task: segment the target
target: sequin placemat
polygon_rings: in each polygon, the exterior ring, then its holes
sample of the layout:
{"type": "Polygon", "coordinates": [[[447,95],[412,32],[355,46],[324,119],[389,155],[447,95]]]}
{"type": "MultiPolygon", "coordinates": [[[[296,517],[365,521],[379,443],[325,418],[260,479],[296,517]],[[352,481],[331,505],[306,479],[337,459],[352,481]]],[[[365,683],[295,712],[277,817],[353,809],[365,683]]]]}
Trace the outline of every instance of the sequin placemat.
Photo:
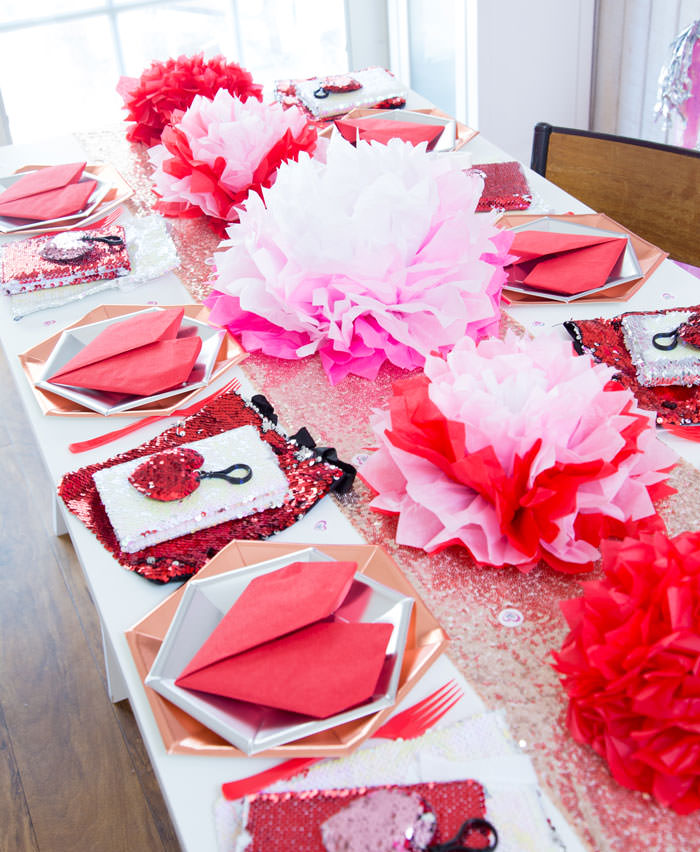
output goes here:
{"type": "MultiPolygon", "coordinates": [[[[350,830],[350,825],[334,825],[330,831],[330,820],[342,818],[342,812],[352,802],[361,803],[369,793],[380,794],[391,790],[417,794],[433,811],[437,820],[436,842],[446,842],[457,833],[465,819],[484,816],[483,788],[476,781],[467,780],[446,783],[432,782],[400,787],[364,788],[333,790],[314,790],[301,793],[261,793],[248,797],[245,830],[252,838],[245,852],[268,852],[268,850],[289,848],[302,852],[323,852],[327,847],[322,841],[322,827],[329,833],[333,841],[332,849],[347,849],[341,832],[350,830]]],[[[366,852],[371,852],[373,846],[368,843],[366,852]]]]}
{"type": "MultiPolygon", "coordinates": [[[[700,816],[680,817],[660,807],[650,797],[621,788],[611,777],[605,764],[590,750],[573,742],[566,726],[566,698],[551,667],[551,650],[559,649],[567,630],[557,602],[580,594],[579,579],[554,572],[541,564],[528,575],[513,569],[478,568],[465,550],[454,546],[432,555],[395,544],[396,520],[368,509],[371,492],[358,480],[352,491],[341,499],[341,507],[369,543],[381,544],[404,570],[451,637],[450,657],[491,708],[505,707],[511,731],[535,764],[541,783],[588,844],[595,850],[628,850],[632,841],[648,843],[648,849],[665,850],[664,839],[675,838],[670,848],[693,848],[693,836],[700,828],[700,816]],[[659,835],[651,825],[664,827],[659,835]]],[[[279,401],[280,418],[312,418],[321,441],[333,434],[341,456],[360,464],[374,439],[368,425],[368,412],[388,402],[392,380],[406,376],[396,368],[383,368],[374,384],[353,375],[331,388],[317,358],[291,363],[256,354],[246,360],[246,371],[253,382],[279,401]]],[[[700,483],[698,472],[686,463],[679,463],[668,482],[680,492],[659,507],[671,534],[700,527],[697,493],[700,483]]],[[[599,570],[584,579],[599,578],[599,570]]]]}
{"type": "MultiPolygon", "coordinates": [[[[349,486],[347,466],[338,460],[327,461],[321,447],[314,453],[315,444],[304,428],[289,438],[276,424],[277,418],[268,401],[259,396],[247,401],[235,390],[218,396],[197,412],[148,441],[131,450],[65,474],[58,486],[58,494],[68,507],[96,536],[102,545],[126,568],[156,582],[166,582],[191,576],[233,539],[256,540],[263,539],[290,526],[307,512],[333,488],[341,488],[344,479],[349,486]],[[192,528],[174,538],[157,541],[149,538],[149,546],[128,553],[108,517],[108,510],[118,504],[120,508],[119,518],[128,513],[117,495],[119,489],[132,489],[127,477],[100,490],[93,474],[110,468],[248,425],[256,429],[260,439],[267,443],[290,487],[282,501],[273,506],[205,528],[192,528]],[[107,508],[101,497],[110,496],[107,508]]],[[[211,509],[200,507],[203,519],[211,509]]]]}
{"type": "MultiPolygon", "coordinates": [[[[153,191],[150,176],[151,170],[145,146],[127,141],[125,135],[125,124],[109,130],[76,134],[77,139],[86,152],[90,152],[90,158],[112,163],[132,186],[134,193],[125,205],[137,216],[153,214],[153,206],[157,198],[153,191]]],[[[203,217],[169,219],[172,237],[180,259],[180,264],[175,271],[185,287],[196,301],[202,301],[210,289],[207,283],[212,273],[208,261],[221,240],[220,236],[212,230],[203,217]]]]}
{"type": "Polygon", "coordinates": [[[123,292],[127,292],[176,268],[179,262],[175,246],[168,232],[167,224],[158,214],[143,216],[122,216],[119,223],[124,226],[131,264],[131,271],[126,275],[106,280],[102,279],[95,281],[16,294],[8,297],[12,318],[16,320],[34,312],[55,307],[85,298],[95,293],[116,288],[123,292]]]}
{"type": "MultiPolygon", "coordinates": [[[[481,713],[445,726],[434,727],[420,737],[408,740],[370,742],[346,757],[319,762],[293,778],[277,782],[264,790],[265,794],[283,796],[287,793],[303,794],[310,791],[416,784],[423,782],[456,781],[471,778],[476,779],[484,788],[487,819],[498,829],[498,852],[560,852],[564,847],[573,850],[545,813],[545,805],[535,783],[528,758],[519,753],[498,713],[481,713]]],[[[245,839],[241,837],[248,808],[246,798],[232,801],[221,799],[214,805],[220,852],[238,852],[245,839]]],[[[475,782],[467,781],[467,796],[475,782]]],[[[552,813],[553,820],[561,827],[560,818],[552,813]]]]}
{"type": "MultiPolygon", "coordinates": [[[[396,521],[368,510],[370,491],[360,481],[340,502],[341,508],[369,543],[383,545],[410,579],[452,639],[450,656],[490,708],[505,708],[511,732],[536,766],[540,782],[590,849],[606,852],[694,850],[700,830],[700,814],[681,817],[661,807],[646,795],[627,790],[613,781],[604,762],[589,749],[575,744],[566,727],[566,697],[551,666],[551,652],[560,647],[567,630],[557,602],[580,594],[579,580],[539,566],[527,575],[512,569],[477,568],[464,550],[453,546],[433,555],[394,544],[396,521]]],[[[318,443],[333,443],[342,459],[360,461],[373,440],[368,421],[372,409],[388,403],[392,381],[407,374],[390,366],[383,367],[375,383],[352,375],[331,388],[316,356],[291,362],[253,353],[245,363],[245,371],[258,390],[274,400],[283,425],[312,422],[318,443]]],[[[108,160],[121,170],[136,190],[132,203],[139,210],[150,213],[153,197],[147,175],[145,149],[133,153],[121,130],[79,136],[91,158],[108,160]]],[[[172,230],[182,261],[178,274],[194,298],[201,299],[206,292],[210,268],[206,263],[220,240],[201,219],[173,220],[172,230]]],[[[680,492],[659,508],[671,534],[700,528],[700,474],[687,463],[679,463],[669,481],[680,492]]],[[[322,519],[316,523],[321,531],[327,523],[322,519]]]]}

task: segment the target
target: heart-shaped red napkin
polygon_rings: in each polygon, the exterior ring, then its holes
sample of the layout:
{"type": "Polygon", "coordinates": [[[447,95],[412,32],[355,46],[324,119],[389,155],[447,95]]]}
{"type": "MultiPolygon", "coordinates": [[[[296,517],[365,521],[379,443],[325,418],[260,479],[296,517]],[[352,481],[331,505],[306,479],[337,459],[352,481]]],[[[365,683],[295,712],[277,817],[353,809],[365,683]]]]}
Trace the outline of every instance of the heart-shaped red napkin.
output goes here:
{"type": "Polygon", "coordinates": [[[0,216],[4,216],[41,221],[58,218],[76,213],[84,208],[98,183],[93,180],[80,180],[86,164],[82,162],[53,166],[42,168],[24,175],[0,195],[0,216]]]}
{"type": "Polygon", "coordinates": [[[578,295],[604,286],[627,248],[627,238],[622,236],[564,234],[553,231],[518,231],[509,252],[518,256],[518,262],[507,268],[510,283],[527,287],[533,290],[564,295],[578,295]]]}
{"type": "Polygon", "coordinates": [[[318,718],[326,718],[365,701],[372,696],[384,663],[386,650],[393,629],[390,623],[351,623],[327,620],[342,602],[352,584],[357,564],[348,562],[298,562],[256,578],[247,587],[176,681],[177,686],[273,707],[318,718]]]}
{"type": "Polygon", "coordinates": [[[184,329],[180,334],[180,324],[184,315],[184,308],[170,308],[162,310],[143,312],[110,325],[59,370],[48,379],[51,383],[131,395],[149,396],[177,387],[188,380],[202,346],[201,337],[190,334],[190,329],[184,329]]]}
{"type": "Polygon", "coordinates": [[[216,665],[176,680],[177,685],[318,718],[327,718],[366,701],[372,696],[384,662],[386,648],[392,632],[391,623],[374,623],[318,622],[289,635],[220,661],[216,665]]]}
{"type": "Polygon", "coordinates": [[[376,141],[386,144],[390,139],[397,138],[410,142],[415,146],[422,142],[428,142],[427,150],[432,150],[442,134],[444,128],[439,125],[425,123],[401,121],[390,119],[368,118],[359,118],[355,119],[338,119],[335,123],[338,130],[345,139],[353,144],[359,141],[376,141]]]}

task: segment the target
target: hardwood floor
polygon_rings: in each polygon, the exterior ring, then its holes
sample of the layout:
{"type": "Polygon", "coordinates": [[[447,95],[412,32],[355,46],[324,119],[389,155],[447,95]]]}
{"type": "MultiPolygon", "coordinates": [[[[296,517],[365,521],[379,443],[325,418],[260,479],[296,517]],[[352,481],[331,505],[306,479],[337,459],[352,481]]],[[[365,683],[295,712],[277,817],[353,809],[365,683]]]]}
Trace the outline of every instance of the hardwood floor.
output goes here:
{"type": "Polygon", "coordinates": [[[0,362],[0,826],[0,852],[161,852],[174,852],[180,848],[128,703],[112,704],[107,694],[98,620],[69,538],[53,536],[50,525],[52,485],[35,450],[34,440],[3,358],[0,362]]]}

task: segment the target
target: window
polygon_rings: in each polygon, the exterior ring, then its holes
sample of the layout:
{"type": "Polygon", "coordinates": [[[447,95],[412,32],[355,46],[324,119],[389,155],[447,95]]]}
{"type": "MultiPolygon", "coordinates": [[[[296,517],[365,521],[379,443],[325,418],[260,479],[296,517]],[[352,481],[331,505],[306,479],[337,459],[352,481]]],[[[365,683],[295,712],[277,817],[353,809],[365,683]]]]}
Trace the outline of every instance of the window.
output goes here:
{"type": "Polygon", "coordinates": [[[207,58],[220,53],[250,70],[256,81],[270,87],[276,78],[348,71],[344,0],[133,0],[63,0],[58,14],[52,0],[4,0],[4,15],[0,27],[0,81],[13,142],[23,142],[116,124],[123,116],[121,100],[115,89],[120,75],[137,76],[154,60],[202,52],[207,58]]]}

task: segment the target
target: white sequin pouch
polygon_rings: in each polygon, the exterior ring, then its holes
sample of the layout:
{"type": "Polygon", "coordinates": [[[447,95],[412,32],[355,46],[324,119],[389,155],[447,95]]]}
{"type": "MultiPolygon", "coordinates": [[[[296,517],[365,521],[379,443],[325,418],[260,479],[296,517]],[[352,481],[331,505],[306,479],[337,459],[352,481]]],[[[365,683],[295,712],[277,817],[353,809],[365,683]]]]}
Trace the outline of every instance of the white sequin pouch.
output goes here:
{"type": "Polygon", "coordinates": [[[674,309],[646,314],[627,314],[620,320],[625,343],[640,384],[649,387],[669,385],[682,385],[691,386],[700,384],[700,348],[684,340],[684,330],[695,315],[693,309],[674,309]]]}
{"type": "Polygon", "coordinates": [[[217,435],[97,471],[93,476],[97,489],[122,550],[129,553],[218,524],[281,505],[289,492],[288,482],[270,445],[261,439],[253,425],[246,425],[217,435]]]}

